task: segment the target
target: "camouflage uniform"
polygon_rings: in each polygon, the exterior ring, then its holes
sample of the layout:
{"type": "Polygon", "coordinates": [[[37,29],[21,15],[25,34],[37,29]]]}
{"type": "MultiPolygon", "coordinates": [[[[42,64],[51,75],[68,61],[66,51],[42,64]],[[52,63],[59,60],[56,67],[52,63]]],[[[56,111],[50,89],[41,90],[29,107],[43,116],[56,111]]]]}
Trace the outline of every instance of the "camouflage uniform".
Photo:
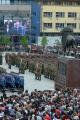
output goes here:
{"type": "Polygon", "coordinates": [[[11,68],[11,60],[12,60],[10,56],[8,56],[8,66],[10,70],[11,68]]]}
{"type": "Polygon", "coordinates": [[[25,70],[25,66],[23,62],[21,62],[19,68],[19,73],[20,73],[24,74],[25,70]]]}
{"type": "Polygon", "coordinates": [[[33,62],[32,61],[31,72],[34,73],[35,69],[35,63],[33,62]]]}
{"type": "Polygon", "coordinates": [[[16,63],[16,55],[14,53],[10,55],[11,61],[11,65],[15,65],[16,63]]]}
{"type": "Polygon", "coordinates": [[[16,67],[20,68],[18,67],[20,67],[21,58],[19,57],[20,56],[16,57],[15,61],[16,59],[15,63],[16,67]]]}
{"type": "Polygon", "coordinates": [[[29,72],[31,72],[31,71],[32,67],[31,69],[32,64],[30,60],[28,67],[29,68],[29,72]]]}
{"type": "Polygon", "coordinates": [[[28,68],[28,61],[25,59],[22,60],[22,61],[24,65],[24,69],[27,70],[28,68]]]}
{"type": "Polygon", "coordinates": [[[46,78],[48,78],[49,80],[50,74],[49,67],[47,67],[49,66],[45,67],[45,74],[44,74],[46,78]]]}
{"type": "Polygon", "coordinates": [[[24,73],[24,68],[22,62],[19,67],[19,73],[25,74],[24,73]]]}
{"type": "Polygon", "coordinates": [[[35,69],[35,79],[40,80],[41,80],[41,66],[36,66],[35,69]]]}
{"type": "Polygon", "coordinates": [[[54,80],[54,71],[51,67],[50,72],[50,79],[53,80],[54,80]]]}
{"type": "Polygon", "coordinates": [[[30,72],[34,73],[35,67],[35,63],[31,61],[29,63],[29,72],[30,72]]]}

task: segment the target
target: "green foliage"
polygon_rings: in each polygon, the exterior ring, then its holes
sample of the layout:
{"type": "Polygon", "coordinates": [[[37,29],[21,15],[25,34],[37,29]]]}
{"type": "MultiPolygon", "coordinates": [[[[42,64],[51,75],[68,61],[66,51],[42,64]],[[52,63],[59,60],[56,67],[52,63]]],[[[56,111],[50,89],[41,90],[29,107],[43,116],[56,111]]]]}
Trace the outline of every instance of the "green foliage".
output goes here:
{"type": "Polygon", "coordinates": [[[44,48],[46,46],[48,41],[47,40],[46,36],[43,36],[42,39],[41,44],[44,48]]]}
{"type": "Polygon", "coordinates": [[[28,46],[28,37],[26,36],[22,36],[21,43],[23,46],[28,46]]]}
{"type": "Polygon", "coordinates": [[[10,45],[11,44],[10,37],[6,36],[0,36],[0,44],[3,45],[10,45]]]}

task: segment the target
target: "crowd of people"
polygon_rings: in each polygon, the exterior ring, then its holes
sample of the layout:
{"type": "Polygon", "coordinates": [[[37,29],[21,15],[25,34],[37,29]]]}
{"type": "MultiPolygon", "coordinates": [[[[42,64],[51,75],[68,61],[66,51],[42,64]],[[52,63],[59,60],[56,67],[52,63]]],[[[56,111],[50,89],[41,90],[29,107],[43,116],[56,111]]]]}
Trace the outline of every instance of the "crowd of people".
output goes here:
{"type": "Polygon", "coordinates": [[[2,95],[0,99],[0,120],[80,120],[80,90],[76,89],[68,89],[62,90],[64,89],[58,90],[60,89],[53,90],[49,90],[39,91],[35,89],[33,92],[29,93],[27,89],[25,92],[19,93],[16,95],[9,96],[9,97],[5,94],[2,95]]]}

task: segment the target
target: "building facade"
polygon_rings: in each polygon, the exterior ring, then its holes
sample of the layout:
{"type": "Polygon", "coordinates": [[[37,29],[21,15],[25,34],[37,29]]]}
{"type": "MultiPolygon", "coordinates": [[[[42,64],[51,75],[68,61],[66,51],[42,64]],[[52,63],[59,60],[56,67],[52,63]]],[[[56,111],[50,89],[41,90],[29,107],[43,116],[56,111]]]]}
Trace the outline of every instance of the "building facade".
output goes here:
{"type": "Polygon", "coordinates": [[[62,0],[58,1],[58,0],[55,2],[55,0],[52,3],[52,0],[49,1],[49,2],[46,0],[46,3],[44,0],[44,2],[41,6],[41,35],[45,34],[45,35],[49,36],[60,35],[60,31],[65,27],[69,26],[69,27],[73,28],[74,33],[76,34],[80,34],[80,1],[78,0],[62,0]]]}

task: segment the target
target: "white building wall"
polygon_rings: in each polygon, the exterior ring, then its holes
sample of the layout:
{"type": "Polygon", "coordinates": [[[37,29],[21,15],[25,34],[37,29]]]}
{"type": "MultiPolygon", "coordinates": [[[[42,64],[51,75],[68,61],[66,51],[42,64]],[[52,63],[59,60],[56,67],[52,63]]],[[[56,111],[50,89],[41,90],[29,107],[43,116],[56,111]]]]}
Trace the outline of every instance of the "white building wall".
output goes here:
{"type": "MultiPolygon", "coordinates": [[[[52,46],[56,45],[57,40],[58,41],[61,42],[61,36],[57,36],[55,37],[47,37],[47,42],[48,40],[47,46],[52,46]]],[[[42,37],[38,37],[38,45],[41,46],[41,43],[42,37]]]]}

